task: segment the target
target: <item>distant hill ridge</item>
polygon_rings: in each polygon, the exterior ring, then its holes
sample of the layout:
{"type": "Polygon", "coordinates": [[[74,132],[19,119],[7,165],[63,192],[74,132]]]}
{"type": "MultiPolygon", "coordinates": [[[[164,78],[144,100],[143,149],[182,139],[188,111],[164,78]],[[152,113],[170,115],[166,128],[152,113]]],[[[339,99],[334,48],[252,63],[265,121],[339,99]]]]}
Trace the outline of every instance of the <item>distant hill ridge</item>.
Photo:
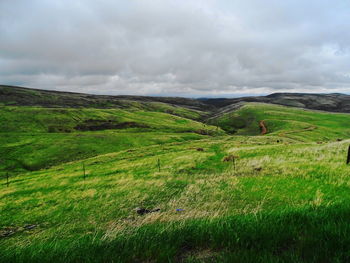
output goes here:
{"type": "Polygon", "coordinates": [[[117,96],[105,95],[96,95],[70,92],[46,90],[34,89],[14,86],[0,85],[0,104],[5,105],[39,106],[50,107],[80,107],[103,108],[128,108],[134,102],[145,104],[152,102],[159,102],[190,109],[215,113],[219,112],[225,108],[235,108],[245,102],[255,102],[268,103],[324,111],[350,113],[350,95],[337,93],[323,94],[301,93],[275,93],[265,96],[258,96],[235,98],[208,98],[194,99],[179,97],[164,97],[144,96],[122,95],[117,96]]]}
{"type": "Polygon", "coordinates": [[[303,108],[317,110],[321,110],[335,112],[339,112],[350,113],[350,95],[341,94],[337,93],[327,94],[296,93],[295,93],[275,93],[265,96],[259,96],[236,98],[208,99],[202,99],[201,101],[207,104],[213,105],[218,108],[226,107],[232,105],[244,102],[258,102],[274,104],[303,108]]]}

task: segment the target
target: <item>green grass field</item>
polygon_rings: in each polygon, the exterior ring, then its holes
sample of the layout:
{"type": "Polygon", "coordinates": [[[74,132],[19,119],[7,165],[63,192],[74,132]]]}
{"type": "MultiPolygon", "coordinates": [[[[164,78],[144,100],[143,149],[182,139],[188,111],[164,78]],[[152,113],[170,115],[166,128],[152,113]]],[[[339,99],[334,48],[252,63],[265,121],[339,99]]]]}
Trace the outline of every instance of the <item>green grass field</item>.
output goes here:
{"type": "Polygon", "coordinates": [[[2,176],[9,170],[11,175],[8,187],[4,177],[0,183],[0,262],[7,262],[350,262],[350,167],[345,164],[350,138],[350,115],[311,111],[274,105],[251,103],[234,112],[210,120],[211,126],[189,119],[157,111],[99,109],[55,109],[7,106],[1,107],[1,135],[2,176]],[[101,124],[106,122],[116,124],[130,122],[145,125],[118,129],[78,130],[77,125],[101,124]],[[140,215],[135,212],[136,207],[151,209],[160,208],[158,212],[140,215]],[[258,123],[261,119],[267,124],[268,134],[260,136],[258,123]],[[237,155],[235,164],[222,161],[224,156],[237,155]],[[83,164],[86,176],[84,180],[83,164]]]}
{"type": "MultiPolygon", "coordinates": [[[[1,157],[0,170],[15,172],[31,171],[49,167],[53,165],[70,161],[83,159],[101,154],[150,145],[201,139],[206,134],[225,134],[222,130],[193,120],[157,111],[150,111],[111,109],[75,109],[24,107],[0,107],[0,130],[2,135],[0,139],[0,151],[1,157]],[[103,125],[112,125],[107,129],[103,129],[103,125]],[[113,125],[121,127],[113,129],[113,125]],[[124,127],[126,123],[132,126],[124,127]],[[97,129],[92,131],[89,129],[97,129]]],[[[182,115],[191,114],[192,111],[182,108],[178,113],[182,111],[182,115]]]]}

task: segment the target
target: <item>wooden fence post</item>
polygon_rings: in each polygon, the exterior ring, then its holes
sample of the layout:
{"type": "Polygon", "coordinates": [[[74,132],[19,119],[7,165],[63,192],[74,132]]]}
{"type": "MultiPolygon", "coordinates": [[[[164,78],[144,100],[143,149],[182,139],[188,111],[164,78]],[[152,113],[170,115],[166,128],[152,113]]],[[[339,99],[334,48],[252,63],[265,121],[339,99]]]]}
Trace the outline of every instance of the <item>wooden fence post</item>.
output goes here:
{"type": "Polygon", "coordinates": [[[349,164],[350,162],[350,147],[349,145],[347,157],[347,161],[346,164],[349,164]]]}
{"type": "Polygon", "coordinates": [[[83,175],[84,181],[86,178],[86,174],[85,165],[83,162],[83,175]]]}
{"type": "Polygon", "coordinates": [[[7,171],[6,175],[7,183],[7,187],[9,187],[9,173],[7,171]]]}

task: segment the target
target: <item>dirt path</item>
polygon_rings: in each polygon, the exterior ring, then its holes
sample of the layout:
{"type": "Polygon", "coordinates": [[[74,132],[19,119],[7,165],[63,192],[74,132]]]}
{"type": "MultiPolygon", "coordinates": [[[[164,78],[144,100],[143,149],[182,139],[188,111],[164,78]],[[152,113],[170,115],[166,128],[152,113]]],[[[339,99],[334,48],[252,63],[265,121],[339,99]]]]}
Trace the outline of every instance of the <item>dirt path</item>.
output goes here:
{"type": "MultiPolygon", "coordinates": [[[[285,135],[289,134],[303,132],[307,131],[311,131],[318,128],[315,126],[311,126],[301,129],[299,129],[288,131],[281,132],[277,135],[284,137],[289,137],[285,135]]],[[[266,124],[264,120],[260,121],[259,122],[259,126],[261,131],[261,135],[265,135],[268,132],[266,124]]]]}
{"type": "Polygon", "coordinates": [[[265,124],[265,121],[263,120],[259,122],[259,126],[261,130],[261,135],[265,135],[267,132],[267,128],[265,124]]]}

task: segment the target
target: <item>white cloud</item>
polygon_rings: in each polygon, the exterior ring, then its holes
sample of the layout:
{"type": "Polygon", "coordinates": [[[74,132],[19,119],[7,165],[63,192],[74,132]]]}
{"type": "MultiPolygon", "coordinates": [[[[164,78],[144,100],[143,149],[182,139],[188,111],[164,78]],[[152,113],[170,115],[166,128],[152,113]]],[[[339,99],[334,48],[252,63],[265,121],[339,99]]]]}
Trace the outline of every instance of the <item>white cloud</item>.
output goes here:
{"type": "Polygon", "coordinates": [[[350,92],[350,37],[347,32],[350,25],[349,4],[345,1],[257,1],[242,1],[156,0],[107,1],[1,0],[0,5],[0,83],[26,86],[38,88],[65,90],[103,94],[177,94],[191,96],[248,93],[268,93],[276,91],[303,92],[350,92]]]}

